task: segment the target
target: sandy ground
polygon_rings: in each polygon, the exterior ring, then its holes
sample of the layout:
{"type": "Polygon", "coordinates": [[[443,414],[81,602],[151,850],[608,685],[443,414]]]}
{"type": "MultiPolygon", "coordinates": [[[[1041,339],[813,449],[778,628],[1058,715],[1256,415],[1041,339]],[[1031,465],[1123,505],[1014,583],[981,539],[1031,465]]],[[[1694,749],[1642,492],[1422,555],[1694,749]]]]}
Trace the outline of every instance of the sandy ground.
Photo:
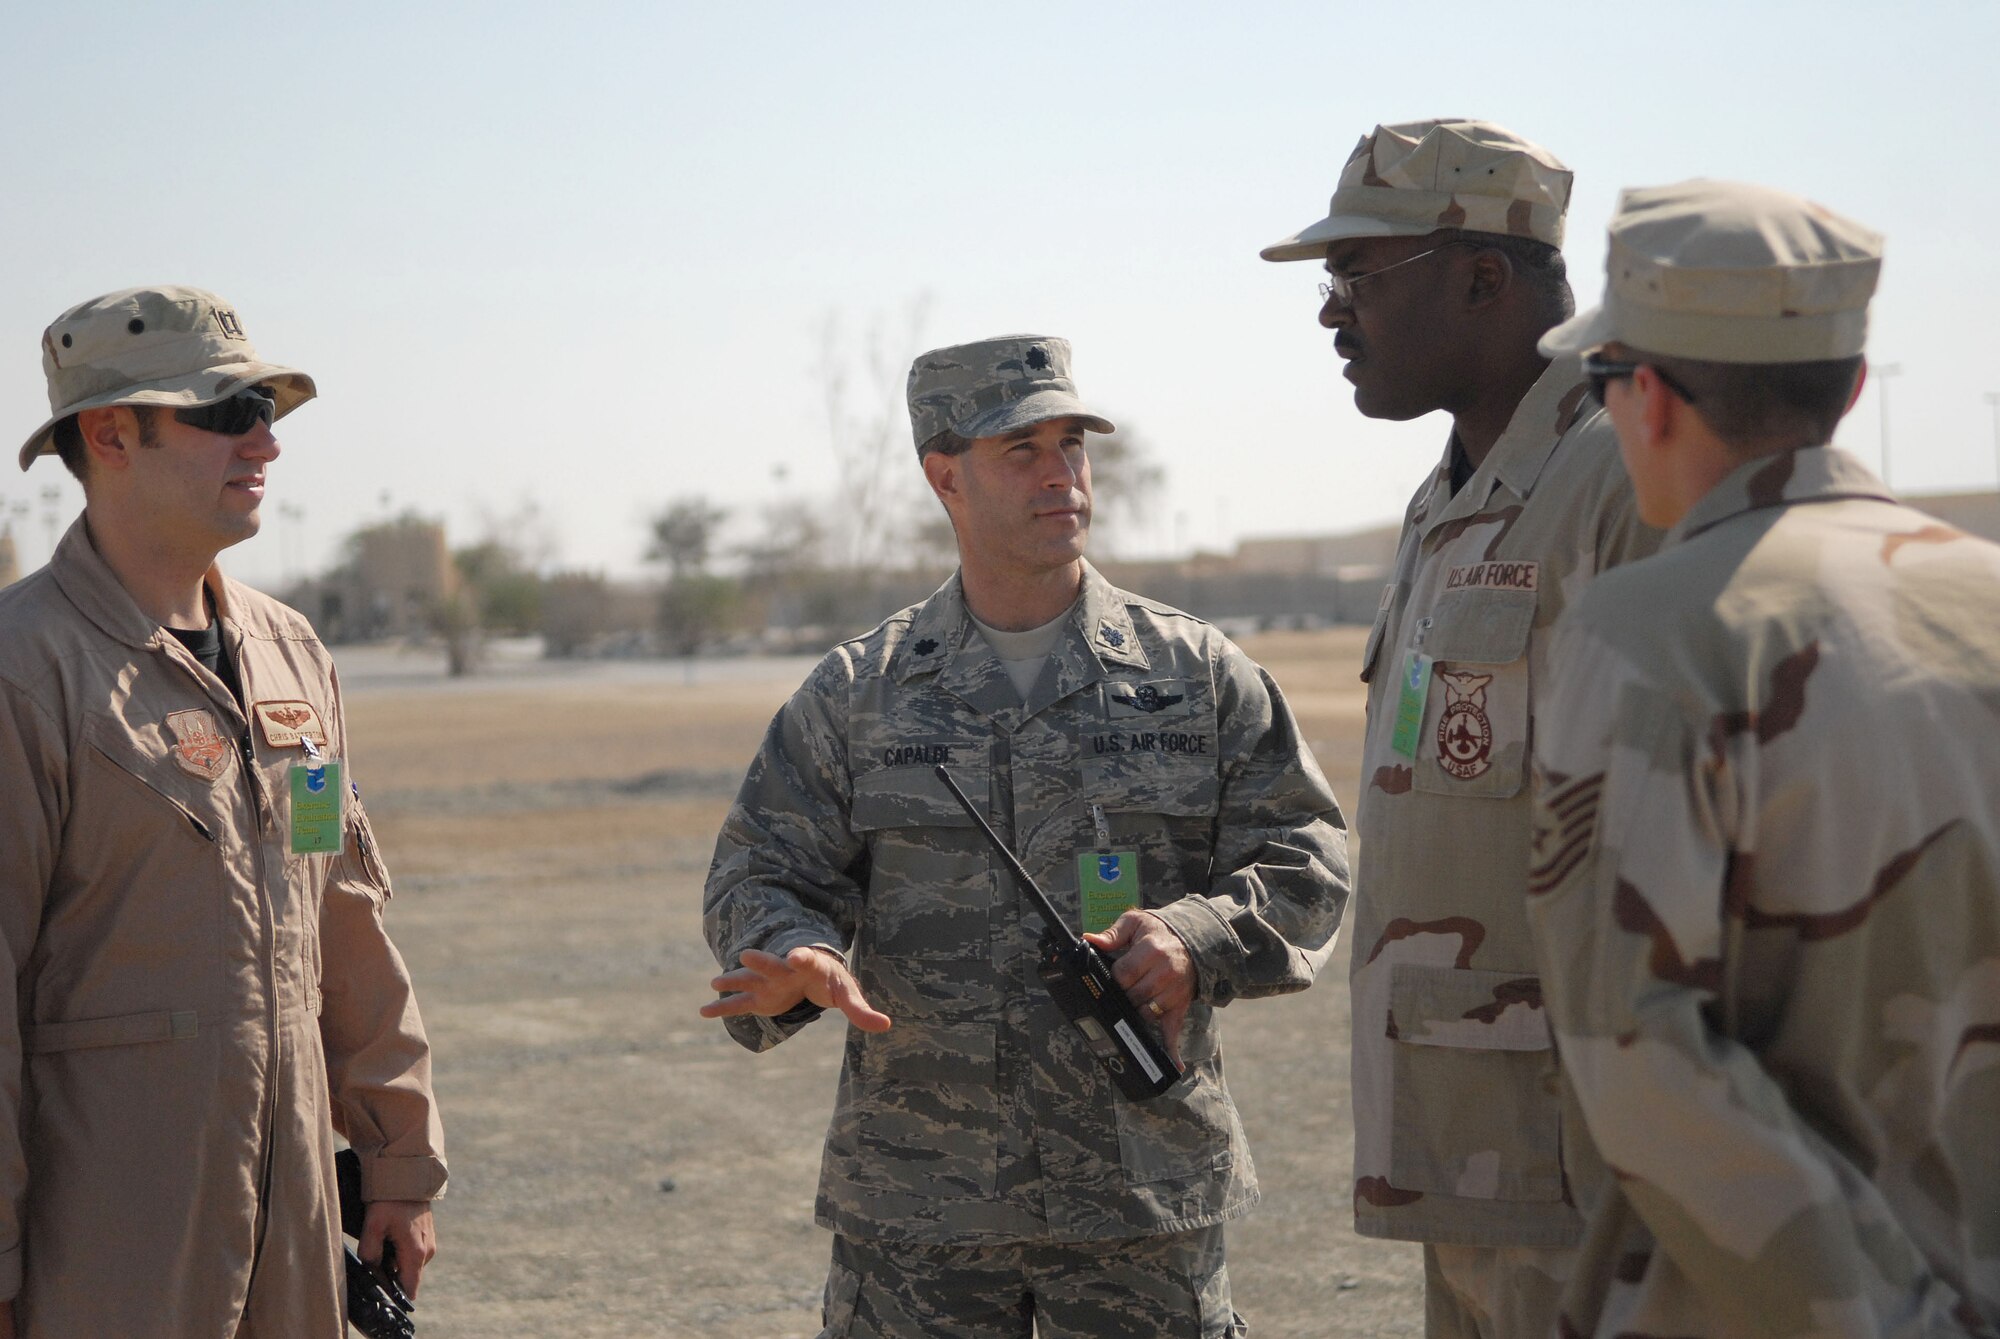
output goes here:
{"type": "MultiPolygon", "coordinates": [[[[770,1054],[752,1057],[695,1014],[714,969],[699,932],[699,894],[717,824],[771,712],[802,676],[805,662],[699,666],[590,666],[559,672],[520,666],[461,687],[367,654],[343,658],[359,779],[398,884],[390,922],[417,980],[434,1046],[452,1169],[451,1192],[439,1209],[442,1252],[420,1296],[419,1334],[431,1339],[513,1336],[814,1336],[830,1237],[812,1223],[812,1201],[839,1053],[839,1025],[823,1021],[770,1054]]],[[[1347,1016],[1343,953],[1315,991],[1232,1007],[1224,1024],[1231,1086],[1250,1135],[1265,1200],[1229,1232],[1236,1305],[1260,1336],[1409,1335],[1421,1331],[1420,1261],[1415,1246],[1362,1240],[1351,1231],[1347,1016]]],[[[1279,678],[1345,805],[1355,795],[1362,699],[1354,674],[1361,636],[1347,631],[1264,636],[1247,646],[1279,678]]]]}

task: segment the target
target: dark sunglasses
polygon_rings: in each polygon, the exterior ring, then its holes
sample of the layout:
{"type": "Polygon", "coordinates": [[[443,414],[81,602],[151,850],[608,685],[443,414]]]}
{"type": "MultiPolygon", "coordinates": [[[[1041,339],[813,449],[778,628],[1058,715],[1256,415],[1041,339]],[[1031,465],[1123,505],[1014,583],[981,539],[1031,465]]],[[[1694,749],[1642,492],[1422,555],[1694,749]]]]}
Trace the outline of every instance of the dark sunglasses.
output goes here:
{"type": "Polygon", "coordinates": [[[201,430],[231,436],[242,435],[252,430],[259,422],[268,425],[275,420],[275,402],[270,393],[262,388],[253,386],[226,399],[205,405],[174,410],[174,418],[178,422],[201,430]]]}
{"type": "Polygon", "coordinates": [[[1686,403],[1693,404],[1697,399],[1689,390],[1656,365],[1635,361],[1621,361],[1605,358],[1595,353],[1585,355],[1581,368],[1589,382],[1591,395],[1601,407],[1606,403],[1606,387],[1610,381],[1631,378],[1641,366],[1651,366],[1655,374],[1666,387],[1686,403]]]}

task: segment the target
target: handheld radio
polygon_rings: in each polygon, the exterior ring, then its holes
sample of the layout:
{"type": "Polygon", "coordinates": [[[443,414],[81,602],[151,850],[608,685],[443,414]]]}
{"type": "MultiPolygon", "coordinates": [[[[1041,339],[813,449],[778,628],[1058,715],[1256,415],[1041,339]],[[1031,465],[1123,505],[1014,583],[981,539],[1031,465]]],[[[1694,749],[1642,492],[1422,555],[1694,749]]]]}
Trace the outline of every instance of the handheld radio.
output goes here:
{"type": "Polygon", "coordinates": [[[1184,1072],[1115,981],[1109,961],[1068,926],[1049,899],[941,765],[934,772],[985,837],[1041,913],[1046,927],[1041,939],[1037,974],[1059,1007],[1128,1099],[1144,1100],[1164,1094],[1184,1072]]]}

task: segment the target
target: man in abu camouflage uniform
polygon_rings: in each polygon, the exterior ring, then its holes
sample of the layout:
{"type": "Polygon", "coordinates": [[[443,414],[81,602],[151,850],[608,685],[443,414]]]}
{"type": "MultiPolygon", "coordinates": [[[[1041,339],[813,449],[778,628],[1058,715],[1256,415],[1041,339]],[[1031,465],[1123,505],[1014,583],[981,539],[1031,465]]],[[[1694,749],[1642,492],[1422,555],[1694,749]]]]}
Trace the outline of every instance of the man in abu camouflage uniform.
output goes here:
{"type": "Polygon", "coordinates": [[[935,596],[832,651],[776,717],[721,833],[706,892],[707,940],[726,970],[704,1011],[754,1051],[773,1047],[829,1006],[852,1021],[818,1197],[817,1221],[835,1232],[824,1337],[1224,1336],[1244,1332],[1230,1305],[1220,1225],[1246,1212],[1258,1194],[1247,1148],[1223,1075],[1215,1009],[1236,999],[1304,990],[1329,952],[1347,892],[1344,829],[1335,801],[1271,678],[1207,623],[1115,589],[1082,559],[1092,503],[1084,432],[1113,430],[1076,398],[1064,340],[1017,335],[926,353],[911,368],[908,402],[921,466],[955,526],[961,569],[935,596]],[[1061,909],[1116,959],[1115,976],[1185,1061],[1186,1076],[1161,1098],[1127,1101],[1065,1021],[1036,975],[1041,920],[933,772],[943,764],[1061,909]]]}
{"type": "Polygon", "coordinates": [[[1328,275],[1321,314],[1364,415],[1401,421],[1442,409],[1454,417],[1443,459],[1416,491],[1363,659],[1369,694],[1357,831],[1357,909],[1351,962],[1356,1229],[1366,1235],[1425,1242],[1427,1332],[1434,1336],[1546,1335],[1581,1225],[1559,1163],[1561,1112],[1522,899],[1529,863],[1528,763],[1551,626],[1597,571],[1649,550],[1655,536],[1638,524],[1609,425],[1591,404],[1575,358],[1544,359],[1535,341],[1574,310],[1559,249],[1572,174],[1546,150],[1488,122],[1449,120],[1377,126],[1345,164],[1326,218],[1261,253],[1270,261],[1324,260],[1328,275]]]}
{"type": "Polygon", "coordinates": [[[1611,227],[1604,306],[1550,334],[1550,353],[1591,352],[1585,364],[1616,425],[1644,517],[1670,529],[1660,554],[1596,582],[1563,621],[1536,755],[1536,859],[1529,913],[1541,950],[1547,1006],[1570,1084],[1616,1182],[1598,1202],[1563,1311],[1564,1335],[2000,1335],[2000,550],[1897,503],[1879,479],[1828,440],[1859,388],[1868,301],[1880,266],[1880,238],[1808,201],[1762,187],[1692,182],[1625,193],[1611,227]]]}

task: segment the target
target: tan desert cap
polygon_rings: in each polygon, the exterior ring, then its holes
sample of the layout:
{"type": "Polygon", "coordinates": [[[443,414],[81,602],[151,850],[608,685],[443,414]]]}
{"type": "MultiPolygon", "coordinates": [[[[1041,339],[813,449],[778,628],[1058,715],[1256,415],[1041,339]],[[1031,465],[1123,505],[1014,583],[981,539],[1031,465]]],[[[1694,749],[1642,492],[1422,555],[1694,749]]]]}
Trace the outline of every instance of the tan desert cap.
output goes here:
{"type": "Polygon", "coordinates": [[[1695,179],[1674,185],[1624,190],[1610,226],[1604,302],[1545,334],[1539,345],[1548,356],[1584,351],[1615,340],[1638,351],[1710,362],[1768,364],[1832,360],[1859,355],[1865,348],[1868,304],[1878,282],[1883,237],[1806,199],[1765,186],[1695,179]]]}
{"type": "Polygon", "coordinates": [[[23,471],[39,456],[53,449],[52,428],[61,420],[86,409],[124,405],[199,406],[225,399],[247,386],[264,385],[271,389],[279,418],[317,395],[313,379],[298,370],[261,362],[232,306],[212,293],[179,285],[127,289],[97,297],[64,312],[43,334],[43,362],[52,414],[27,440],[18,456],[23,471]]]}
{"type": "Polygon", "coordinates": [[[1461,119],[1440,119],[1381,125],[1361,139],[1342,170],[1325,218],[1260,252],[1269,261],[1319,260],[1333,241],[1355,237],[1422,236],[1444,227],[1522,237],[1560,246],[1574,174],[1549,151],[1493,123],[1461,119]]]}
{"type": "Polygon", "coordinates": [[[1105,434],[1116,432],[1115,425],[1082,404],[1070,374],[1070,345],[1065,339],[1036,335],[1010,335],[928,351],[914,360],[908,377],[907,400],[918,454],[939,433],[948,430],[965,439],[999,436],[1052,418],[1080,417],[1089,430],[1105,434]]]}

